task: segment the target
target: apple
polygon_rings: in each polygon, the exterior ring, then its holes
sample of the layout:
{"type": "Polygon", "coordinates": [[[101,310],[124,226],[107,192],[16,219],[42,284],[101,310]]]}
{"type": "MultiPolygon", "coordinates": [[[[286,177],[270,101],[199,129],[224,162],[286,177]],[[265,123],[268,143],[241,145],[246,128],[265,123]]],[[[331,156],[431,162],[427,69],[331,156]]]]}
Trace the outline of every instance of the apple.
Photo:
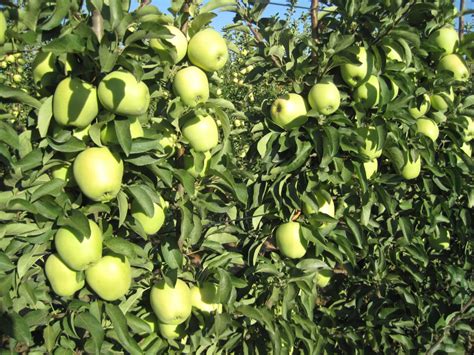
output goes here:
{"type": "Polygon", "coordinates": [[[412,161],[410,157],[408,155],[405,160],[405,165],[402,167],[401,174],[405,179],[409,180],[417,178],[420,174],[421,170],[421,159],[419,155],[416,160],[412,161]]]}
{"type": "Polygon", "coordinates": [[[464,153],[470,157],[472,156],[472,148],[470,143],[468,142],[464,142],[460,148],[464,153]]]}
{"type": "Polygon", "coordinates": [[[78,139],[84,141],[86,141],[87,140],[89,136],[89,132],[91,125],[89,125],[83,128],[78,128],[73,130],[72,135],[73,136],[78,139]]]}
{"type": "Polygon", "coordinates": [[[332,198],[328,198],[320,191],[316,191],[314,195],[318,206],[318,210],[316,210],[311,204],[304,202],[302,209],[304,213],[308,216],[317,212],[325,214],[331,217],[335,217],[335,206],[332,198]]]}
{"type": "Polygon", "coordinates": [[[393,95],[392,96],[391,101],[392,101],[398,96],[399,92],[399,87],[394,81],[390,79],[390,82],[392,90],[393,95]]]}
{"type": "Polygon", "coordinates": [[[191,294],[190,289],[184,281],[178,279],[174,287],[169,286],[164,280],[161,280],[152,287],[150,295],[150,303],[155,314],[160,322],[171,325],[177,325],[183,323],[191,314],[192,309],[191,294]]]}
{"type": "Polygon", "coordinates": [[[204,159],[201,171],[197,171],[194,162],[194,157],[191,155],[184,155],[183,158],[183,165],[184,169],[190,173],[194,178],[202,177],[206,176],[207,173],[209,168],[210,162],[211,157],[212,159],[212,155],[210,151],[205,151],[204,154],[204,159]]]}
{"type": "Polygon", "coordinates": [[[403,59],[399,52],[393,46],[387,45],[383,47],[386,54],[386,58],[388,62],[396,62],[403,63],[403,59]]]}
{"type": "Polygon", "coordinates": [[[378,145],[378,132],[375,126],[368,127],[364,127],[357,130],[360,136],[365,139],[365,144],[359,148],[359,152],[366,161],[370,161],[380,157],[382,153],[382,149],[378,145]]]}
{"type": "Polygon", "coordinates": [[[22,76],[19,74],[14,74],[12,78],[14,82],[18,83],[22,81],[22,76]]]}
{"type": "Polygon", "coordinates": [[[362,64],[356,64],[346,63],[341,65],[341,74],[344,81],[351,87],[355,87],[361,84],[366,78],[369,72],[368,59],[368,53],[364,47],[352,47],[349,51],[355,54],[358,60],[362,64]]]}
{"type": "Polygon", "coordinates": [[[61,228],[56,232],[54,240],[55,247],[59,255],[66,265],[74,270],[84,270],[102,257],[102,232],[97,224],[91,220],[89,220],[89,224],[91,232],[89,236],[84,235],[73,229],[67,226],[61,228]]]}
{"type": "Polygon", "coordinates": [[[465,122],[465,126],[463,130],[463,141],[465,142],[469,142],[474,139],[474,119],[470,117],[464,116],[462,116],[462,118],[465,122]]]}
{"type": "Polygon", "coordinates": [[[455,80],[462,81],[467,81],[469,77],[469,71],[463,59],[459,55],[455,54],[448,54],[443,56],[439,62],[437,68],[438,72],[446,71],[450,72],[455,80]]]}
{"type": "Polygon", "coordinates": [[[275,233],[276,243],[278,248],[284,256],[294,259],[303,257],[306,253],[308,245],[308,242],[301,236],[300,231],[301,228],[300,223],[291,221],[286,223],[282,224],[276,229],[275,233]]]}
{"type": "Polygon", "coordinates": [[[158,326],[160,333],[164,338],[169,339],[176,339],[181,338],[185,336],[185,329],[183,325],[184,324],[173,325],[175,324],[169,324],[159,323],[158,326]]]}
{"type": "Polygon", "coordinates": [[[181,129],[183,136],[189,143],[194,150],[198,152],[203,152],[208,151],[217,146],[219,141],[219,134],[217,125],[214,119],[208,115],[197,115],[185,122],[181,129]]]}
{"type": "Polygon", "coordinates": [[[103,257],[86,270],[86,282],[99,297],[107,301],[114,301],[124,296],[130,288],[132,280],[132,272],[130,264],[126,256],[115,254],[111,254],[103,257]]]}
{"type": "Polygon", "coordinates": [[[105,76],[100,83],[98,89],[98,98],[105,109],[116,114],[126,116],[139,116],[144,114],[147,112],[150,102],[150,94],[147,86],[143,81],[138,81],[132,73],[120,70],[112,72],[105,76]]]}
{"type": "Polygon", "coordinates": [[[153,118],[152,130],[155,131],[161,135],[159,139],[158,138],[158,142],[163,149],[165,154],[171,154],[175,148],[178,137],[174,128],[169,122],[162,118],[153,118]]]}
{"type": "Polygon", "coordinates": [[[93,147],[86,149],[77,155],[74,162],[73,167],[74,178],[81,191],[89,198],[94,201],[100,201],[105,202],[115,198],[121,187],[122,179],[124,171],[124,166],[122,161],[117,154],[112,153],[107,147],[93,147]]]}
{"type": "Polygon", "coordinates": [[[457,49],[459,45],[459,37],[457,31],[451,26],[446,26],[439,29],[432,33],[429,38],[429,42],[439,48],[445,54],[449,54],[454,53],[457,49]]]}
{"type": "Polygon", "coordinates": [[[7,27],[7,22],[4,13],[0,11],[0,45],[2,45],[5,43],[6,39],[6,32],[8,25],[7,27]]]}
{"type": "Polygon", "coordinates": [[[307,107],[303,97],[295,93],[290,93],[276,99],[271,106],[270,112],[273,122],[282,128],[288,130],[299,127],[307,121],[307,107]]]}
{"type": "Polygon", "coordinates": [[[414,99],[409,103],[409,107],[408,110],[411,116],[416,119],[421,117],[425,115],[428,111],[430,107],[430,98],[426,93],[421,97],[421,102],[415,99],[414,99]]]}
{"type": "Polygon", "coordinates": [[[449,107],[448,103],[446,102],[447,98],[452,104],[454,102],[454,98],[455,98],[453,89],[454,88],[450,87],[449,93],[444,92],[442,93],[434,94],[430,97],[430,101],[431,105],[434,109],[438,111],[445,112],[449,107]]]}
{"type": "Polygon", "coordinates": [[[33,81],[36,85],[42,89],[47,90],[56,85],[58,78],[58,72],[56,68],[56,57],[53,53],[49,52],[39,52],[33,61],[32,66],[32,73],[33,81]]]}
{"type": "Polygon", "coordinates": [[[162,207],[156,203],[153,203],[154,211],[153,216],[148,216],[143,210],[139,204],[134,200],[131,206],[131,214],[134,219],[142,226],[146,234],[151,235],[156,233],[160,230],[164,223],[165,219],[165,215],[164,211],[162,207]]]}
{"type": "Polygon", "coordinates": [[[57,123],[63,126],[82,128],[87,127],[94,119],[98,115],[99,109],[96,88],[90,84],[77,78],[68,77],[61,81],[56,88],[53,98],[53,115],[57,123]]]}
{"type": "Polygon", "coordinates": [[[5,58],[5,59],[7,62],[8,63],[13,64],[16,60],[15,56],[12,54],[8,55],[5,58]]]}
{"type": "Polygon", "coordinates": [[[187,106],[194,107],[200,103],[203,103],[207,101],[209,97],[209,85],[207,76],[205,72],[195,66],[189,66],[178,71],[175,76],[173,82],[173,90],[176,95],[180,97],[181,101],[187,106]]]}
{"type": "Polygon", "coordinates": [[[424,118],[419,118],[416,123],[417,127],[417,133],[423,134],[424,135],[428,137],[434,142],[436,141],[439,135],[439,129],[436,122],[430,119],[424,118]]]}
{"type": "Polygon", "coordinates": [[[377,76],[371,75],[368,80],[364,82],[354,90],[354,98],[355,102],[361,104],[365,108],[369,109],[377,105],[379,101],[380,87],[379,81],[377,76]]]}
{"type": "Polygon", "coordinates": [[[333,273],[331,272],[333,271],[326,269],[322,269],[324,270],[320,270],[316,275],[316,285],[322,288],[326,287],[328,285],[333,273]]]}
{"type": "Polygon", "coordinates": [[[176,52],[176,56],[174,61],[174,65],[180,62],[186,55],[187,50],[188,42],[186,37],[181,30],[176,27],[168,25],[163,26],[169,31],[172,36],[171,38],[162,39],[154,38],[150,40],[150,47],[156,51],[160,55],[167,54],[167,46],[165,46],[163,42],[167,42],[169,46],[173,47],[176,52]]]}
{"type": "Polygon", "coordinates": [[[320,113],[324,115],[330,115],[335,112],[339,109],[341,99],[339,91],[336,85],[332,82],[328,81],[325,81],[314,85],[311,89],[308,96],[308,101],[311,107],[316,110],[320,113]]]}
{"type": "Polygon", "coordinates": [[[65,181],[67,185],[72,186],[74,185],[74,179],[72,165],[68,163],[63,163],[52,168],[51,170],[51,174],[53,178],[56,178],[65,181]]]}
{"type": "Polygon", "coordinates": [[[192,64],[193,64],[208,72],[215,71],[223,68],[227,61],[229,56],[227,45],[225,39],[216,31],[210,28],[207,28],[196,33],[189,42],[188,47],[188,57],[192,64]]]}
{"type": "Polygon", "coordinates": [[[84,273],[70,269],[56,254],[51,254],[48,258],[45,264],[45,270],[46,276],[54,292],[59,296],[71,296],[83,287],[85,283],[84,278],[84,273]]]}
{"type": "Polygon", "coordinates": [[[222,304],[219,303],[218,290],[218,285],[208,282],[204,282],[201,287],[195,285],[190,289],[191,295],[191,300],[192,306],[204,312],[210,313],[216,311],[219,313],[222,311],[222,304]]]}
{"type": "MultiPolygon", "coordinates": [[[[106,145],[111,144],[119,144],[118,139],[113,122],[110,122],[104,126],[101,130],[101,142],[106,145]]],[[[129,128],[131,139],[139,138],[144,136],[144,132],[141,123],[137,117],[133,117],[130,124],[129,128]]]]}
{"type": "Polygon", "coordinates": [[[378,161],[377,159],[373,159],[363,163],[364,171],[365,169],[365,174],[367,179],[371,179],[378,170],[378,161]]]}

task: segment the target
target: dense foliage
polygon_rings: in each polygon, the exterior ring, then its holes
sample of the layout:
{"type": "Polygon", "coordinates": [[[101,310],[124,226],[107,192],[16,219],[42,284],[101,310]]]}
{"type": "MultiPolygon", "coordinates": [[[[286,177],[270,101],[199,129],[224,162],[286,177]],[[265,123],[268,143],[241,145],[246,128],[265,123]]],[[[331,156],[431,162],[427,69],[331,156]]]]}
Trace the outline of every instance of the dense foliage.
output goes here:
{"type": "MultiPolygon", "coordinates": [[[[288,16],[263,17],[267,3],[239,0],[173,1],[169,13],[144,1],[131,12],[129,0],[51,1],[32,0],[6,4],[2,10],[8,24],[1,50],[0,133],[0,349],[12,352],[53,353],[226,353],[275,354],[298,353],[432,352],[468,353],[473,351],[474,282],[472,273],[474,188],[472,150],[474,103],[472,78],[455,78],[451,72],[440,69],[443,52],[432,40],[434,33],[445,25],[452,25],[459,14],[450,0],[349,0],[321,1],[316,20],[309,12],[295,20],[294,1],[288,1],[288,16]],[[95,232],[103,234],[103,254],[130,262],[132,283],[125,296],[115,299],[94,283],[90,265],[86,271],[86,286],[77,278],[73,296],[59,296],[45,262],[61,250],[57,236],[67,230],[92,238],[95,232]],[[168,44],[158,51],[151,42],[170,38],[170,23],[192,38],[203,30],[222,9],[235,13],[234,21],[223,29],[231,53],[225,68],[207,72],[211,98],[192,107],[176,94],[173,82],[179,70],[193,64],[189,57],[178,61],[179,52],[168,44]],[[105,91],[104,77],[120,69],[129,72],[149,88],[150,104],[146,113],[125,113],[103,99],[88,128],[59,125],[62,102],[54,92],[63,78],[74,77],[105,91]],[[167,337],[157,321],[153,294],[160,287],[182,287],[182,280],[189,286],[215,284],[217,293],[208,310],[195,307],[174,338],[167,337]],[[76,170],[78,156],[89,147],[106,147],[123,161],[124,174],[116,197],[95,200],[76,170]],[[306,100],[307,120],[297,128],[284,129],[272,119],[272,103],[287,93],[299,94],[306,100]],[[208,115],[218,124],[219,144],[211,149],[197,149],[185,128],[194,118],[208,115]],[[340,107],[327,116],[310,107],[307,99],[314,84],[333,82],[341,94],[340,107]],[[278,227],[290,221],[299,223],[303,255],[291,259],[278,240],[278,227]],[[364,47],[369,59],[366,77],[353,88],[340,71],[346,64],[360,64],[356,48],[364,47]],[[154,215],[158,205],[165,215],[158,232],[148,232],[142,218],[154,215]],[[422,133],[419,119],[430,119],[440,133],[422,133]],[[50,63],[47,76],[34,77],[40,60],[50,63]],[[413,161],[422,163],[419,176],[415,169],[405,172],[406,165],[413,161]],[[377,169],[369,175],[368,164],[376,159],[377,169]],[[432,103],[436,94],[447,107],[432,103]],[[360,89],[370,79],[366,97],[360,89]],[[17,58],[4,68],[9,56],[17,58]]],[[[467,33],[453,50],[471,69],[473,57],[472,33],[467,33]]],[[[95,112],[84,97],[81,103],[65,110],[71,114],[79,107],[95,112]]],[[[198,144],[209,144],[210,136],[198,144]]],[[[128,109],[138,102],[129,100],[128,109]]]]}

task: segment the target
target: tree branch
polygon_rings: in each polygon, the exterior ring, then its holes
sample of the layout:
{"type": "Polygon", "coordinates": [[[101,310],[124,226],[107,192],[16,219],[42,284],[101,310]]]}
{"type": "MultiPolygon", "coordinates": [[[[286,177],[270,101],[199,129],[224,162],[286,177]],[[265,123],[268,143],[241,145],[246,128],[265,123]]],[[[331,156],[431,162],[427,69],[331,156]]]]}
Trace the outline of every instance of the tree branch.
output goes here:
{"type": "Polygon", "coordinates": [[[318,24],[319,26],[318,18],[318,14],[319,0],[311,0],[311,7],[310,9],[311,19],[312,38],[316,41],[318,37],[318,24]]]}
{"type": "Polygon", "coordinates": [[[464,17],[462,14],[465,8],[465,2],[464,0],[460,0],[460,11],[461,15],[459,18],[459,39],[461,40],[463,39],[464,31],[464,17]]]}

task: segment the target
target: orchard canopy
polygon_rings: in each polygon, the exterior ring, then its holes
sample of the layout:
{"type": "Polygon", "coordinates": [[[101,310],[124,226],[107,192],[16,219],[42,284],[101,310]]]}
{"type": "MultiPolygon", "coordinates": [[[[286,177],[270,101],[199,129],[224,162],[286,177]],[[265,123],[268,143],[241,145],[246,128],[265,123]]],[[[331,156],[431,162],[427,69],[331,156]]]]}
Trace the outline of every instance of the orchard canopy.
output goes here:
{"type": "Polygon", "coordinates": [[[466,9],[465,1],[437,0],[206,0],[142,1],[118,0],[14,0],[0,1],[0,354],[341,354],[474,353],[474,223],[474,175],[473,10],[466,9]]]}

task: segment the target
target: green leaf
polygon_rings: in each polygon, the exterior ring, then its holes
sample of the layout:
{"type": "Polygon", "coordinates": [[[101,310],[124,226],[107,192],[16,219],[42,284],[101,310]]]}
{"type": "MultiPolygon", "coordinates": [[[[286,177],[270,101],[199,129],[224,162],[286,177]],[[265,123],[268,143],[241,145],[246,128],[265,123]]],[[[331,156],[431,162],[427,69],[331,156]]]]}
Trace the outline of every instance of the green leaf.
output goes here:
{"type": "Polygon", "coordinates": [[[55,54],[70,53],[82,53],[85,49],[83,39],[78,35],[69,33],[53,40],[43,47],[43,51],[47,52],[51,52],[55,54]]]}
{"type": "Polygon", "coordinates": [[[35,190],[33,194],[31,196],[30,200],[32,203],[44,196],[50,195],[54,197],[58,196],[59,194],[62,190],[66,183],[64,180],[54,178],[54,179],[50,181],[45,183],[35,190]]]}
{"type": "Polygon", "coordinates": [[[68,14],[71,3],[69,0],[57,0],[55,4],[55,7],[53,13],[47,22],[40,27],[44,31],[49,31],[61,25],[62,22],[67,15],[68,14]]]}
{"type": "Polygon", "coordinates": [[[24,343],[28,346],[32,345],[33,343],[32,335],[26,322],[19,314],[15,312],[10,313],[1,315],[0,318],[0,330],[2,330],[2,333],[7,335],[20,342],[24,343]]]}
{"type": "Polygon", "coordinates": [[[91,334],[94,346],[95,353],[100,355],[102,346],[104,339],[104,330],[99,322],[92,314],[87,312],[83,312],[78,315],[75,319],[75,325],[80,328],[87,330],[91,334]]]}
{"type": "Polygon", "coordinates": [[[53,96],[50,96],[43,102],[39,110],[37,127],[39,131],[42,138],[46,137],[49,128],[52,115],[53,105],[52,107],[53,100],[53,96]]]}
{"type": "Polygon", "coordinates": [[[137,343],[131,336],[128,330],[125,316],[124,315],[118,306],[110,303],[107,303],[105,307],[108,316],[112,322],[117,338],[120,344],[124,347],[126,351],[132,354],[140,354],[142,353],[137,343]]]}
{"type": "Polygon", "coordinates": [[[214,10],[219,9],[222,11],[231,11],[236,9],[237,5],[237,1],[235,0],[214,0],[212,1],[208,1],[200,10],[201,13],[210,12],[214,10]]]}
{"type": "Polygon", "coordinates": [[[114,123],[114,127],[117,137],[118,141],[124,152],[127,157],[130,153],[132,144],[132,140],[130,130],[130,124],[129,120],[115,120],[114,123]]]}
{"type": "Polygon", "coordinates": [[[139,205],[143,210],[147,216],[152,217],[154,214],[154,207],[152,198],[150,197],[150,193],[148,189],[143,188],[142,186],[135,185],[133,186],[129,186],[128,189],[129,193],[133,196],[133,198],[139,205]]]}
{"type": "Polygon", "coordinates": [[[34,98],[30,96],[22,90],[15,88],[13,88],[0,84],[0,97],[28,105],[37,109],[41,108],[41,102],[34,98]]]}
{"type": "Polygon", "coordinates": [[[140,248],[135,245],[136,244],[131,243],[131,242],[119,237],[111,237],[113,238],[109,238],[104,241],[105,246],[113,252],[119,254],[124,255],[131,259],[135,258],[136,254],[136,248],[140,248]]]}

